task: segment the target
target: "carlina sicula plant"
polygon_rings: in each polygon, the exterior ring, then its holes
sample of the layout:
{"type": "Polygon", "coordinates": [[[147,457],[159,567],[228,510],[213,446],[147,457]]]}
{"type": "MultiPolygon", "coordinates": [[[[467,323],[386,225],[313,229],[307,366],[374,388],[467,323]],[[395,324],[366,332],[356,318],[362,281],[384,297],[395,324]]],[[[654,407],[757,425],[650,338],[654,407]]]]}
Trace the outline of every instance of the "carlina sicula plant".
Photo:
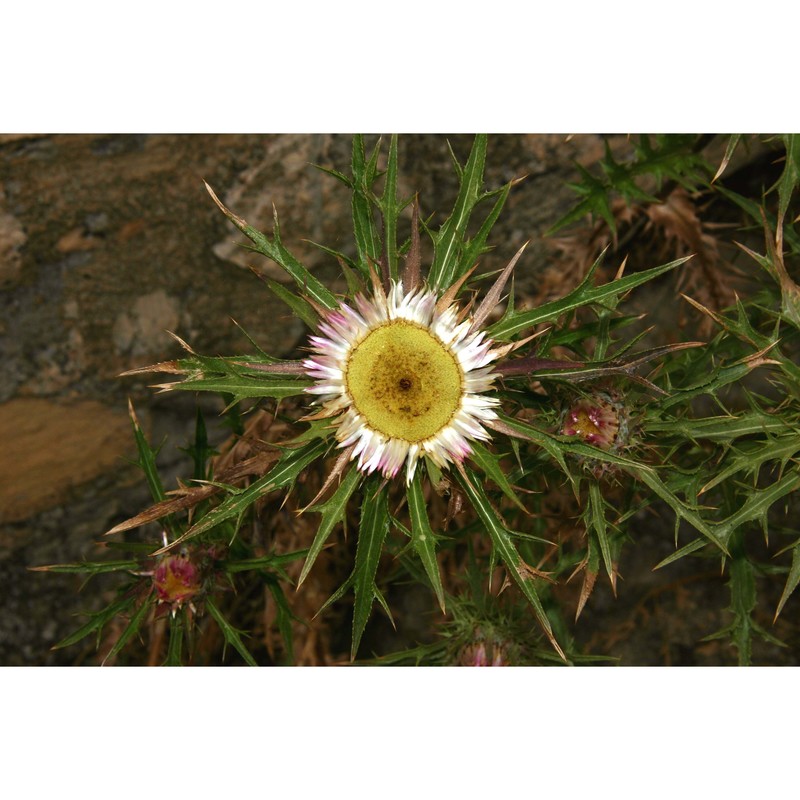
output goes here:
{"type": "MultiPolygon", "coordinates": [[[[668,393],[639,372],[644,367],[699,344],[691,341],[631,353],[640,337],[619,347],[611,332],[630,321],[616,313],[618,303],[633,289],[682,265],[686,257],[626,275],[622,264],[611,281],[596,285],[603,254],[571,293],[533,308],[515,307],[512,274],[525,262],[525,246],[505,255],[508,264],[492,276],[475,270],[515,181],[488,192],[482,187],[488,137],[476,136],[466,164],[456,163],[460,184],[453,210],[437,228],[421,216],[419,199],[398,197],[398,142],[394,136],[383,154],[380,141],[369,154],[360,135],[353,138],[351,173],[324,170],[347,186],[352,196],[355,256],[319,246],[340,264],[346,294],[333,293],[282,244],[277,211],[271,236],[255,229],[208,191],[222,212],[250,241],[249,248],[279,265],[295,283],[294,292],[271,280],[268,287],[308,326],[305,357],[281,361],[256,344],[251,354],[221,357],[201,356],[182,340],[185,357],[129,372],[178,375],[159,389],[221,392],[233,407],[245,399],[289,404],[288,431],[276,450],[213,473],[200,458],[193,488],[170,500],[153,477],[154,455],[137,439],[157,505],[109,532],[113,534],[156,520],[166,521],[163,544],[147,554],[156,585],[138,593],[150,606],[168,601],[172,618],[207,608],[231,645],[253,664],[239,632],[223,617],[215,597],[244,569],[264,570],[286,634],[291,617],[279,586],[290,559],[305,558],[296,581],[300,592],[321,552],[355,505],[358,511],[357,543],[350,573],[319,611],[353,593],[350,658],[355,661],[375,600],[392,619],[384,578],[378,578],[382,553],[390,551],[404,568],[403,576],[428,584],[443,614],[455,608],[458,625],[452,646],[436,652],[461,664],[500,664],[529,648],[490,631],[525,630],[518,608],[496,613],[488,608],[511,595],[526,604],[525,613],[545,637],[552,661],[575,663],[570,637],[549,603],[552,576],[542,568],[559,548],[536,522],[537,474],[559,475],[589,533],[581,557],[567,566],[584,575],[579,614],[602,564],[615,588],[621,514],[607,519],[615,476],[623,475],[662,500],[723,557],[728,548],[694,506],[681,498],[647,461],[634,433],[646,415],[647,397],[663,398],[668,393]],[[319,516],[310,545],[300,553],[252,557],[242,522],[265,497],[289,492],[323,464],[326,471],[299,512],[319,516]],[[461,536],[470,552],[472,598],[448,593],[443,576],[443,551],[461,536]],[[449,533],[431,510],[443,495],[449,497],[448,522],[460,511],[467,522],[449,533]],[[482,595],[500,570],[504,595],[482,595]],[[544,394],[536,387],[548,381],[557,386],[542,413],[544,394]],[[398,240],[401,213],[411,217],[410,235],[398,240]]],[[[139,599],[126,606],[126,613],[139,614],[139,599]]],[[[527,663],[549,659],[540,649],[527,663]]],[[[181,636],[193,623],[184,619],[181,636]]]]}

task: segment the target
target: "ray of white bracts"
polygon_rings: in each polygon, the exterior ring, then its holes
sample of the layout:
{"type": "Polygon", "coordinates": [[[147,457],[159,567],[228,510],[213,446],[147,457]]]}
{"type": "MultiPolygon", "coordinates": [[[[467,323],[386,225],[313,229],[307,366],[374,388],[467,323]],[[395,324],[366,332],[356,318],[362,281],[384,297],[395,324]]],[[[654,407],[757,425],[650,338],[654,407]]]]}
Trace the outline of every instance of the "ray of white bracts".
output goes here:
{"type": "Polygon", "coordinates": [[[419,457],[427,456],[442,469],[455,460],[459,462],[471,453],[469,440],[486,440],[491,438],[481,423],[497,418],[493,408],[500,402],[495,398],[481,395],[493,388],[495,376],[488,365],[500,356],[482,331],[468,333],[472,320],[457,321],[458,309],[454,304],[439,313],[436,308],[437,296],[435,292],[423,289],[404,295],[402,283],[394,283],[386,296],[381,293],[371,299],[359,294],[354,299],[355,309],[345,304],[327,313],[319,328],[322,335],[309,337],[313,356],[302,363],[315,383],[305,391],[319,396],[317,401],[323,408],[321,416],[335,418],[337,440],[342,448],[354,445],[351,458],[358,459],[358,469],[369,474],[377,470],[387,478],[395,477],[405,461],[407,484],[412,481],[419,457]],[[344,372],[351,351],[376,327],[394,319],[405,319],[427,328],[454,355],[462,371],[464,389],[459,407],[448,424],[433,436],[419,443],[388,437],[370,428],[356,409],[347,391],[344,372]]]}

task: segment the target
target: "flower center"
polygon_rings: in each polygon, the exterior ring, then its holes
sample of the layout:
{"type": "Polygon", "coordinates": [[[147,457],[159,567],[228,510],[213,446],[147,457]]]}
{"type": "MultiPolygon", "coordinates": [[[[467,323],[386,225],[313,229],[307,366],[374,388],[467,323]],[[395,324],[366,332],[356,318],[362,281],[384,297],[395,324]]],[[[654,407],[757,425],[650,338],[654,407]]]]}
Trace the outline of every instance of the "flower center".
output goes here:
{"type": "Polygon", "coordinates": [[[447,426],[460,406],[463,380],[462,371],[454,355],[428,329],[406,320],[394,320],[374,329],[352,350],[345,369],[345,379],[348,393],[356,409],[371,428],[388,437],[403,439],[409,442],[419,442],[430,438],[447,426]]]}

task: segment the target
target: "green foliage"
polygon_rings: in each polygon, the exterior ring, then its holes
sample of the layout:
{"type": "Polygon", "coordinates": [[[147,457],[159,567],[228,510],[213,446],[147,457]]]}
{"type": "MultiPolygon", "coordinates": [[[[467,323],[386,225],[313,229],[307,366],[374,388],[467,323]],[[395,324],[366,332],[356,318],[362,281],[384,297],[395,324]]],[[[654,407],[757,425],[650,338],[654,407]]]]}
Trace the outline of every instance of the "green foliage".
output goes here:
{"type": "MultiPolygon", "coordinates": [[[[254,345],[255,355],[209,358],[187,349],[186,357],[151,368],[179,377],[161,389],[221,393],[232,415],[261,405],[290,431],[259,445],[264,460],[259,469],[217,471],[203,418],[198,416],[191,455],[193,482],[175,497],[166,492],[157,471],[157,455],[133,416],[138,459],[155,504],[142,519],[160,522],[164,536],[124,558],[51,566],[51,572],[121,576],[125,583],[114,600],[58,647],[101,633],[115,616],[125,617],[108,659],[132,645],[161,610],[169,613],[165,664],[190,663],[198,626],[211,619],[224,640],[248,665],[263,660],[258,649],[248,649],[226,601],[235,582],[252,578],[272,604],[286,664],[296,655],[295,594],[287,590],[295,574],[300,592],[328,568],[322,551],[335,553],[336,589],[317,613],[324,614],[335,604],[352,609],[349,659],[375,647],[370,619],[376,599],[391,621],[395,589],[421,585],[430,604],[431,641],[378,658],[378,663],[594,663],[577,642],[574,619],[590,604],[601,571],[616,595],[625,555],[650,524],[673,550],[667,557],[644,554],[653,569],[679,569],[695,559],[721,564],[730,597],[728,609],[718,609],[721,629],[706,639],[730,641],[740,665],[753,662],[760,641],[783,646],[764,621],[762,588],[778,579],[776,620],[800,584],[800,543],[796,528],[800,482],[800,289],[791,276],[797,272],[796,190],[800,180],[800,137],[788,134],[772,143],[785,157],[779,179],[757,199],[725,186],[743,137],[730,137],[717,175],[703,153],[714,137],[673,135],[631,139],[626,156],[607,145],[596,171],[577,166],[579,202],[547,232],[552,234],[590,215],[616,240],[619,201],[642,209],[661,203],[676,186],[702,195],[742,221],[739,233],[764,235],[764,253],[742,245],[749,263],[730,308],[687,296],[687,308],[712,331],[700,337],[681,330],[642,330],[638,314],[624,312],[628,296],[648,284],[686,286],[693,263],[683,251],[644,263],[636,272],[617,269],[623,250],[595,252],[589,272],[562,288],[562,296],[522,307],[512,291],[501,317],[486,327],[487,338],[508,345],[498,369],[495,416],[485,422],[490,441],[471,441],[468,457],[447,467],[422,457],[411,482],[364,473],[336,438],[336,421],[321,413],[308,417],[310,379],[299,361],[280,361],[254,345]],[[188,559],[204,577],[189,602],[168,601],[166,609],[152,577],[159,564],[176,557],[188,559]],[[279,540],[265,553],[253,533],[264,520],[295,515],[310,533],[299,549],[279,540]],[[583,576],[577,600],[562,590],[574,574],[583,576]],[[333,533],[354,529],[355,540],[333,533]]],[[[363,136],[354,136],[349,174],[324,168],[350,190],[354,246],[349,256],[318,244],[341,268],[350,294],[386,291],[419,255],[419,233],[431,237],[434,258],[423,278],[448,304],[466,289],[477,292],[472,316],[480,328],[499,302],[518,255],[487,292],[484,276],[471,276],[516,182],[486,192],[483,173],[491,152],[487,136],[476,136],[465,165],[452,155],[460,186],[451,212],[419,221],[418,205],[398,196],[398,137],[367,150],[363,136]],[[401,242],[403,215],[411,218],[411,237],[401,242]]],[[[267,287],[313,330],[340,301],[285,249],[276,217],[270,237],[218,204],[256,249],[282,267],[295,282],[294,290],[268,279],[267,287]]],[[[633,229],[626,248],[641,246],[633,229]]]]}
{"type": "Polygon", "coordinates": [[[423,566],[433,588],[443,613],[446,613],[444,594],[439,566],[436,557],[437,541],[440,537],[434,532],[430,524],[423,494],[421,474],[416,474],[408,490],[408,501],[411,524],[411,533],[412,545],[423,566]]]}
{"type": "Polygon", "coordinates": [[[172,547],[212,529],[229,520],[236,519],[238,527],[244,516],[255,502],[266,494],[294,483],[298,476],[307,466],[318,458],[326,450],[326,442],[313,440],[302,447],[287,450],[272,470],[245,489],[230,488],[226,499],[193,525],[172,543],[172,547]]]}
{"type": "Polygon", "coordinates": [[[298,586],[305,580],[318,556],[335,527],[344,521],[349,499],[361,481],[361,475],[356,468],[351,467],[335,492],[326,502],[309,510],[318,511],[323,515],[298,580],[298,586]]]}
{"type": "Polygon", "coordinates": [[[302,394],[311,383],[307,380],[288,375],[270,375],[268,371],[271,364],[279,366],[278,362],[267,362],[260,356],[245,355],[234,359],[204,356],[193,354],[189,357],[179,360],[174,371],[187,376],[182,380],[167,384],[162,387],[172,390],[195,391],[208,391],[230,396],[235,404],[247,398],[269,398],[282,399],[302,394]]]}
{"type": "Polygon", "coordinates": [[[588,215],[604,220],[611,230],[616,232],[616,225],[611,206],[612,197],[616,194],[620,195],[628,202],[658,202],[658,199],[643,189],[639,181],[645,176],[654,178],[659,189],[666,179],[691,189],[701,184],[709,177],[711,170],[698,151],[702,146],[705,137],[680,134],[654,136],[654,143],[649,135],[642,135],[634,148],[630,159],[624,163],[616,161],[607,140],[605,146],[605,154],[599,163],[603,175],[596,177],[578,164],[575,165],[581,177],[581,181],[570,186],[581,198],[578,204],[548,229],[547,234],[552,235],[588,215]]]}
{"type": "Polygon", "coordinates": [[[487,496],[480,486],[474,473],[465,468],[460,483],[471,502],[491,539],[493,546],[506,566],[510,575],[530,604],[545,633],[556,651],[563,659],[564,655],[554,636],[551,625],[539,596],[536,585],[537,572],[523,561],[512,539],[513,533],[506,526],[493,507],[487,496]]]}
{"type": "MultiPolygon", "coordinates": [[[[114,618],[123,618],[120,631],[103,658],[103,664],[115,661],[125,649],[134,645],[147,626],[164,617],[169,620],[165,665],[176,666],[194,661],[194,631],[206,613],[219,626],[226,644],[234,648],[248,665],[256,666],[256,659],[243,643],[241,633],[228,620],[220,607],[238,576],[244,573],[257,574],[266,585],[276,605],[277,622],[289,663],[292,659],[292,615],[280,582],[289,582],[285,566],[307,555],[307,550],[254,556],[251,545],[236,535],[236,528],[227,522],[233,514],[220,513],[219,508],[230,508],[239,490],[231,489],[232,497],[228,501],[199,494],[197,501],[182,507],[180,501],[167,497],[156,464],[156,451],[149,445],[131,405],[131,413],[141,469],[157,503],[144,516],[165,526],[161,544],[152,540],[106,543],[109,550],[129,551],[133,557],[34,567],[37,571],[83,575],[88,579],[103,575],[121,575],[122,582],[114,599],[98,612],[90,614],[90,620],[54,647],[58,649],[72,646],[94,633],[98,649],[104,631],[114,618]]],[[[205,420],[198,411],[194,442],[186,451],[193,459],[195,480],[205,482],[213,452],[208,443],[205,420]]],[[[286,486],[303,466],[303,455],[321,444],[315,440],[300,448],[289,449],[265,478],[286,486]]],[[[238,523],[253,510],[253,506],[237,509],[238,523]]],[[[138,517],[133,527],[143,523],[138,517]]]]}
{"type": "Polygon", "coordinates": [[[484,135],[477,135],[465,168],[461,169],[454,155],[453,159],[460,178],[460,186],[454,209],[437,233],[433,236],[434,248],[434,257],[427,280],[431,286],[440,289],[445,289],[457,280],[472,265],[463,261],[462,255],[467,229],[472,212],[479,201],[485,164],[488,137],[484,135]]]}
{"type": "Polygon", "coordinates": [[[573,291],[559,300],[544,304],[538,308],[508,315],[488,329],[488,335],[499,341],[507,341],[517,334],[537,325],[555,320],[568,313],[592,304],[615,303],[625,293],[685,263],[688,259],[682,258],[644,272],[619,278],[602,286],[593,286],[593,279],[596,271],[602,262],[602,254],[592,267],[583,282],[573,291]]]}
{"type": "Polygon", "coordinates": [[[249,666],[257,666],[255,659],[243,643],[241,636],[242,632],[233,627],[225,618],[212,599],[208,598],[206,601],[206,606],[210,614],[218,625],[224,636],[225,642],[233,647],[242,657],[249,666]]]}
{"type": "Polygon", "coordinates": [[[375,477],[365,482],[363,501],[353,576],[354,598],[353,627],[351,657],[354,659],[371,611],[373,600],[381,596],[375,581],[379,560],[389,528],[389,518],[386,492],[380,491],[379,482],[375,477]]]}

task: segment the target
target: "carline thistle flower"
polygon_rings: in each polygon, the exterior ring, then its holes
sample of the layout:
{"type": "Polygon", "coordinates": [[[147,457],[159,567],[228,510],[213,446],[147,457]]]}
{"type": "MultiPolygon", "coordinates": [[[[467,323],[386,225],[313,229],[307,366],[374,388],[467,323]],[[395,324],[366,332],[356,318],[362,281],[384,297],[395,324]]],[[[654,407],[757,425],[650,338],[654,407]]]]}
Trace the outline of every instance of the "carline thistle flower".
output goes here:
{"type": "Polygon", "coordinates": [[[377,470],[386,478],[394,478],[405,463],[407,484],[412,481],[419,458],[425,456],[442,469],[452,462],[461,463],[471,452],[469,440],[487,440],[489,436],[482,424],[497,419],[493,408],[500,402],[494,397],[481,394],[493,390],[495,376],[490,365],[506,348],[493,349],[491,340],[474,327],[472,318],[460,319],[458,307],[425,286],[405,292],[401,281],[392,283],[387,293],[376,283],[374,296],[355,295],[354,308],[343,303],[335,310],[326,312],[319,326],[320,336],[309,337],[313,355],[302,363],[315,382],[307,391],[318,396],[323,410],[314,417],[335,417],[336,435],[340,448],[350,448],[350,459],[357,459],[358,469],[369,474],[377,470]]]}

